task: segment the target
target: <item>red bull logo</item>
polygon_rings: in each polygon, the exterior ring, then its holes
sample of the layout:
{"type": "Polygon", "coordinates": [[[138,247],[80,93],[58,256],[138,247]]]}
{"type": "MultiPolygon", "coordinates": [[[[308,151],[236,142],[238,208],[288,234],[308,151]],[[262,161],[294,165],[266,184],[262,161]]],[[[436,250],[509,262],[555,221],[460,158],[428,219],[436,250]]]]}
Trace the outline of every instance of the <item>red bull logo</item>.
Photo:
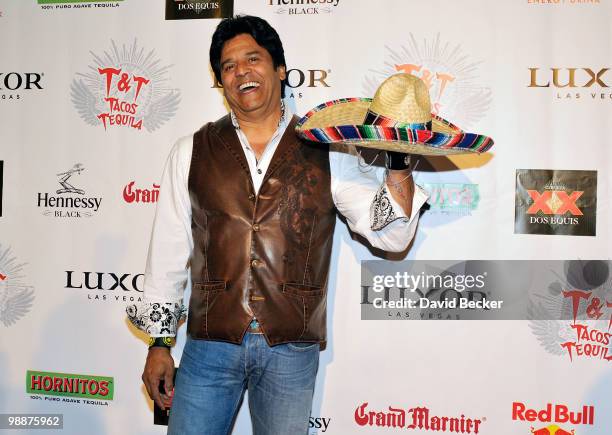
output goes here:
{"type": "Polygon", "coordinates": [[[538,429],[531,427],[531,433],[535,435],[574,435],[574,429],[568,430],[559,426],[559,424],[566,425],[585,425],[594,426],[595,407],[591,405],[585,405],[579,410],[572,410],[567,405],[547,403],[544,409],[531,409],[521,402],[514,402],[512,406],[512,420],[517,421],[548,423],[548,426],[538,429]]]}
{"type": "Polygon", "coordinates": [[[569,432],[563,429],[556,425],[549,425],[549,426],[537,430],[531,429],[531,433],[535,435],[574,435],[574,430],[571,430],[571,432],[569,432]]]}

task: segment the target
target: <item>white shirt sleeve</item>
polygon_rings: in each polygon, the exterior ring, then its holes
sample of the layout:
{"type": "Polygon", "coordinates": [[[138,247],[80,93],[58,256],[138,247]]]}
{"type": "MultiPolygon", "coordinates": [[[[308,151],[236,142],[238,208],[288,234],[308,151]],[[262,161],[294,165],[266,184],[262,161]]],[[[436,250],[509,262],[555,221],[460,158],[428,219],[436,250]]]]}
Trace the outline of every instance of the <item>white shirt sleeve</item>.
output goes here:
{"type": "Polygon", "coordinates": [[[406,249],[413,238],[416,231],[420,209],[426,201],[428,197],[427,193],[419,186],[415,184],[415,190],[410,217],[406,216],[403,210],[388,192],[384,180],[384,168],[372,166],[365,167],[359,160],[355,147],[351,145],[331,145],[329,155],[333,199],[337,209],[346,219],[350,229],[366,238],[374,247],[391,252],[400,252],[406,249]]]}
{"type": "Polygon", "coordinates": [[[178,140],[173,147],[165,164],[151,237],[144,279],[144,303],[128,306],[127,313],[133,324],[153,337],[176,335],[177,322],[184,316],[183,295],[188,276],[188,265],[193,247],[191,228],[191,207],[188,189],[188,179],[193,142],[193,137],[189,136],[178,140]]]}

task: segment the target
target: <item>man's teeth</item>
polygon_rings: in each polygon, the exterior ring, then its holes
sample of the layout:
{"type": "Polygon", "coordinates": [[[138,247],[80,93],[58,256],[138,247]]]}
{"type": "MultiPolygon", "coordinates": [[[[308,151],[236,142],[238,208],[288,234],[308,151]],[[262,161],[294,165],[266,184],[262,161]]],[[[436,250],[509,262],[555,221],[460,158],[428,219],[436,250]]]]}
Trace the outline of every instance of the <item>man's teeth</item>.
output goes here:
{"type": "Polygon", "coordinates": [[[240,85],[239,90],[242,91],[246,90],[247,89],[258,87],[260,86],[259,83],[255,82],[247,82],[240,85]]]}

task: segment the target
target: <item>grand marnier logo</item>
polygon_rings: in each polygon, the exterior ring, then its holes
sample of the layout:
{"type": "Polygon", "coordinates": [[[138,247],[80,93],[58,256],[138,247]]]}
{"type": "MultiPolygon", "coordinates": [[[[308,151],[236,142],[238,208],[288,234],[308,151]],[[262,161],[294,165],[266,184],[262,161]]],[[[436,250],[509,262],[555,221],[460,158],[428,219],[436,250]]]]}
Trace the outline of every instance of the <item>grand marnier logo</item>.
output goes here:
{"type": "Polygon", "coordinates": [[[486,417],[480,418],[473,418],[467,417],[463,414],[451,417],[435,415],[425,406],[406,409],[389,406],[383,410],[372,410],[368,409],[369,403],[365,402],[356,408],[354,414],[354,420],[358,426],[364,426],[385,427],[397,429],[401,429],[418,430],[420,434],[424,431],[441,432],[447,432],[463,434],[479,434],[481,426],[486,420],[486,417]]]}
{"type": "Polygon", "coordinates": [[[171,87],[169,74],[170,66],[162,64],[154,50],[146,51],[134,40],[131,46],[119,46],[111,40],[111,51],[106,51],[101,55],[92,53],[93,63],[89,65],[87,73],[77,73],[71,85],[71,96],[74,107],[86,123],[95,126],[102,126],[105,130],[116,129],[144,130],[151,132],[159,128],[175,115],[180,101],[180,90],[171,87]]]}
{"type": "Polygon", "coordinates": [[[374,95],[378,87],[385,79],[394,74],[401,73],[409,73],[422,79],[429,88],[433,113],[452,120],[463,128],[467,128],[473,125],[485,116],[491,103],[491,89],[483,85],[478,73],[479,62],[472,60],[459,44],[452,46],[442,41],[439,34],[432,40],[418,37],[422,42],[418,44],[416,36],[410,33],[406,44],[396,48],[387,47],[388,53],[384,68],[378,70],[374,70],[374,74],[366,78],[364,88],[364,95],[374,95]]]}
{"type": "Polygon", "coordinates": [[[0,322],[4,327],[9,327],[13,325],[30,311],[34,300],[34,288],[23,281],[25,277],[23,270],[26,263],[20,263],[13,254],[10,248],[4,248],[0,242],[0,322]]]}

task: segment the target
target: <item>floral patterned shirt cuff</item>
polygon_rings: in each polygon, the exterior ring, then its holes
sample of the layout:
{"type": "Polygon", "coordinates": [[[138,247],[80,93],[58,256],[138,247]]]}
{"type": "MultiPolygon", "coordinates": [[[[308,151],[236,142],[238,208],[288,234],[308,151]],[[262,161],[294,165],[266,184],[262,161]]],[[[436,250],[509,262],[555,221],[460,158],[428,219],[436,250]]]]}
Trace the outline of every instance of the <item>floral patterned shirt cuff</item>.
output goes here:
{"type": "Polygon", "coordinates": [[[384,228],[391,223],[397,220],[401,219],[405,221],[409,220],[404,216],[398,216],[395,212],[385,183],[383,183],[377,192],[371,205],[370,214],[371,230],[378,231],[384,228]]]}
{"type": "Polygon", "coordinates": [[[145,303],[130,305],[126,307],[127,316],[132,324],[152,337],[157,337],[176,336],[177,326],[178,322],[186,317],[186,308],[180,303],[170,303],[152,302],[150,303],[145,303]]]}

